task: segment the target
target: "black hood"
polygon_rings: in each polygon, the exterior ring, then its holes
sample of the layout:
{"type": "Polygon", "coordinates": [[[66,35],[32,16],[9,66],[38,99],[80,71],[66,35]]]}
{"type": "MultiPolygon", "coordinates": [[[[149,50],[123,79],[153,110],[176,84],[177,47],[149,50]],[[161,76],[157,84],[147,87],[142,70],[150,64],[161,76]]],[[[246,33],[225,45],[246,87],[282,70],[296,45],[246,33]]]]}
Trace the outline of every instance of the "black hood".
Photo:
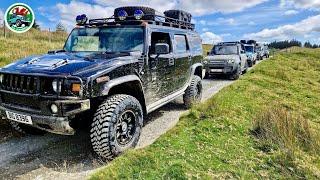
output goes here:
{"type": "Polygon", "coordinates": [[[93,73],[102,69],[105,70],[112,67],[116,66],[120,66],[126,64],[131,63],[137,59],[127,54],[109,54],[111,55],[100,53],[102,54],[84,53],[58,53],[56,54],[49,54],[37,56],[34,56],[19,60],[15,62],[8,65],[1,69],[2,72],[14,73],[25,74],[43,74],[64,76],[73,75],[84,76],[88,76],[93,73]]]}

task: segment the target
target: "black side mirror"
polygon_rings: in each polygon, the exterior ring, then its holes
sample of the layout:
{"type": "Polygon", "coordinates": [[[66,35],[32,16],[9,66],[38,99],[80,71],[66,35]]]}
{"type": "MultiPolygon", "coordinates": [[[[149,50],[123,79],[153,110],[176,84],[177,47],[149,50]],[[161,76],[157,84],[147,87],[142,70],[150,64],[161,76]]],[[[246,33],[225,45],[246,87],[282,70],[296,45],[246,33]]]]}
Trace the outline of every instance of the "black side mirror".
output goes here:
{"type": "Polygon", "coordinates": [[[170,52],[169,45],[165,43],[158,43],[156,44],[155,45],[155,53],[158,55],[165,54],[169,54],[170,52]]]}
{"type": "Polygon", "coordinates": [[[241,50],[241,54],[244,54],[246,52],[243,50],[241,50]]]}
{"type": "Polygon", "coordinates": [[[207,52],[207,56],[211,55],[210,54],[210,52],[207,52]]]}

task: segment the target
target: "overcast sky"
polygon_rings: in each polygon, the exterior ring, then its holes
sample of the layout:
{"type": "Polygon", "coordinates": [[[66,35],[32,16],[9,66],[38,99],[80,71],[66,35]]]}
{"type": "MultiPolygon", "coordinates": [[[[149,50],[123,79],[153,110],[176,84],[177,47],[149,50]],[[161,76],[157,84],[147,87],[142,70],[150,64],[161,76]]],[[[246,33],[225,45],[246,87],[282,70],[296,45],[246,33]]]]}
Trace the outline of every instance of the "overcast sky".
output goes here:
{"type": "MultiPolygon", "coordinates": [[[[320,0],[166,0],[90,0],[80,0],[76,1],[64,0],[55,1],[51,0],[18,0],[29,5],[34,10],[38,24],[44,29],[55,29],[56,24],[61,22],[70,30],[74,27],[76,15],[85,13],[91,18],[98,18],[112,16],[114,7],[132,5],[139,5],[150,6],[161,12],[170,9],[182,9],[193,13],[193,22],[196,24],[197,30],[201,35],[205,43],[211,43],[221,41],[232,41],[242,39],[256,39],[262,42],[268,42],[276,40],[283,40],[295,38],[302,41],[309,41],[313,43],[320,43],[320,0]]],[[[5,11],[11,4],[19,1],[10,0],[1,0],[0,9],[1,20],[5,11]]]]}

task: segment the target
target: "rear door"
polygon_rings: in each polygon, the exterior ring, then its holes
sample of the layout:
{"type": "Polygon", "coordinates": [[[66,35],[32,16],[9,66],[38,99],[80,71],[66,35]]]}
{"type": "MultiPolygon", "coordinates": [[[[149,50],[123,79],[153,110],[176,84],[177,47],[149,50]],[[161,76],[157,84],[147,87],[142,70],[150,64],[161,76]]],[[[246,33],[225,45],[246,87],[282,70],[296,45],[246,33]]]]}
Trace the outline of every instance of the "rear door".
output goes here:
{"type": "Polygon", "coordinates": [[[242,44],[237,47],[239,47],[240,61],[241,59],[242,72],[244,70],[247,63],[247,57],[244,45],[242,44]]]}
{"type": "Polygon", "coordinates": [[[192,58],[190,48],[187,37],[185,34],[174,34],[174,55],[176,64],[175,68],[174,81],[175,82],[173,86],[172,85],[173,91],[181,89],[185,85],[186,85],[189,79],[191,71],[191,67],[190,69],[192,58]]]}

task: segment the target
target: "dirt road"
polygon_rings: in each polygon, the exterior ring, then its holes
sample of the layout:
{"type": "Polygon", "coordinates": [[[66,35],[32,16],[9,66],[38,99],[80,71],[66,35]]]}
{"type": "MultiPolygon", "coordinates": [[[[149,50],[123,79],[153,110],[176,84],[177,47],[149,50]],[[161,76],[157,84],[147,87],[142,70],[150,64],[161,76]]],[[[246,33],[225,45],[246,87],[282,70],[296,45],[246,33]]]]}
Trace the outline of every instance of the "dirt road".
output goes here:
{"type": "MultiPolygon", "coordinates": [[[[0,143],[0,178],[7,179],[35,179],[39,180],[44,179],[85,179],[86,176],[105,164],[95,158],[92,154],[88,136],[84,133],[80,132],[74,136],[62,136],[50,134],[43,136],[31,136],[19,138],[13,138],[4,142],[0,143]]],[[[180,115],[186,112],[182,105],[182,98],[178,98],[175,102],[170,103],[149,115],[146,120],[137,149],[151,144],[160,136],[169,130],[178,122],[180,115]]],[[[218,92],[223,88],[233,83],[234,81],[219,79],[211,79],[203,81],[204,90],[203,95],[203,101],[209,98],[218,92]]]]}

